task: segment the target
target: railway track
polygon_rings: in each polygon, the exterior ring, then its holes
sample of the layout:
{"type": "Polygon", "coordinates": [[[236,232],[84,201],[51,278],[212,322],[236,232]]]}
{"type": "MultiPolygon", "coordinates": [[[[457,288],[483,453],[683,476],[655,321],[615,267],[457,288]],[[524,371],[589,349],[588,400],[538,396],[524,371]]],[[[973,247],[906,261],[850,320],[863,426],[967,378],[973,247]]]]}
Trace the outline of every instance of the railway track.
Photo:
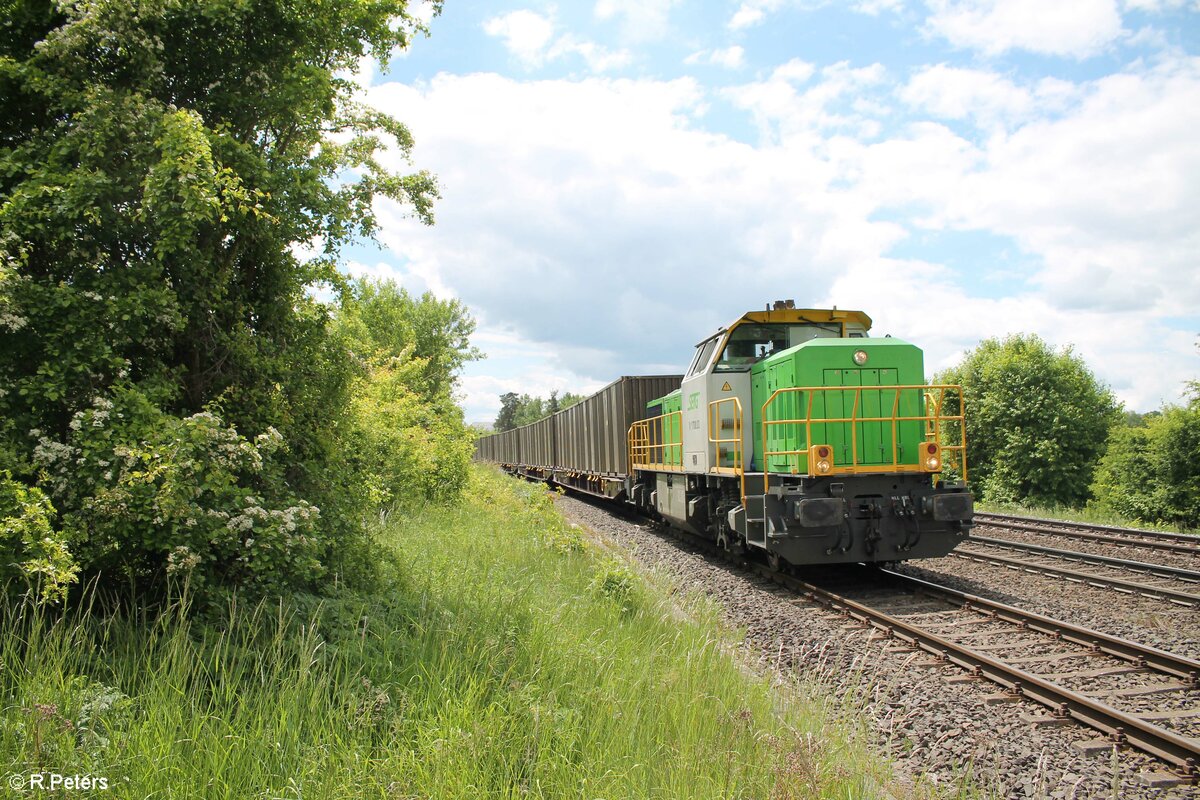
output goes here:
{"type": "Polygon", "coordinates": [[[955,557],[1036,574],[1060,578],[1068,581],[1171,602],[1186,606],[1200,607],[1200,571],[1182,568],[1047,547],[1015,541],[972,535],[950,555],[955,557]],[[1062,562],[1089,567],[1088,571],[1062,566],[1062,562]],[[995,551],[1023,554],[1023,558],[999,555],[995,551]]]}
{"type": "Polygon", "coordinates": [[[1006,691],[1000,701],[1028,699],[1050,708],[1050,716],[1029,720],[1044,725],[1073,719],[1102,733],[1107,739],[1094,743],[1098,749],[1126,743],[1160,758],[1193,782],[1200,777],[1200,662],[887,570],[882,570],[892,591],[870,600],[877,588],[868,589],[858,598],[756,565],[755,570],[799,593],[802,597],[879,630],[880,636],[929,653],[936,660],[963,668],[974,678],[991,680],[1006,691]]]}
{"type": "Polygon", "coordinates": [[[988,513],[976,512],[974,519],[978,525],[1061,537],[1122,547],[1132,547],[1165,551],[1200,557],[1200,535],[1156,531],[1022,517],[988,513]]]}
{"type": "Polygon", "coordinates": [[[823,580],[778,572],[761,563],[734,558],[706,540],[671,529],[671,535],[751,571],[798,594],[796,603],[815,603],[878,632],[878,636],[904,648],[926,652],[934,662],[966,670],[961,680],[989,680],[1004,690],[993,698],[997,702],[1033,701],[1049,709],[1049,714],[1025,718],[1029,723],[1051,725],[1078,722],[1100,733],[1102,738],[1083,744],[1082,750],[1108,750],[1114,745],[1130,745],[1167,763],[1173,780],[1200,782],[1200,661],[1187,658],[888,570],[870,570],[875,579],[864,582],[862,572],[841,592],[823,580]]]}

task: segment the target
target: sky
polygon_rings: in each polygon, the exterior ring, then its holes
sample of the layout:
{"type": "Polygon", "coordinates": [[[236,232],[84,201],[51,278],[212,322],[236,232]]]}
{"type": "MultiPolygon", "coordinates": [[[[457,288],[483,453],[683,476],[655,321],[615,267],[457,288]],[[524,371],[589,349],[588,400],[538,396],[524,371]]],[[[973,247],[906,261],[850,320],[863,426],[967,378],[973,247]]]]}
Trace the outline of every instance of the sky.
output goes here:
{"type": "Polygon", "coordinates": [[[491,423],[503,393],[591,392],[621,375],[682,373],[697,342],[744,313],[783,298],[803,307],[860,308],[874,319],[873,335],[890,334],[923,347],[930,377],[985,338],[1033,332],[1057,348],[1072,347],[1130,410],[1146,411],[1180,401],[1186,382],[1200,372],[1200,0],[580,0],[573,2],[447,0],[429,31],[382,68],[363,62],[363,99],[406,123],[416,140],[411,163],[391,153],[393,168],[435,172],[441,189],[434,226],[422,226],[401,204],[379,200],[379,242],[344,250],[347,272],[395,280],[409,291],[461,299],[479,324],[473,341],[488,357],[466,367],[459,388],[469,422],[491,423]]]}

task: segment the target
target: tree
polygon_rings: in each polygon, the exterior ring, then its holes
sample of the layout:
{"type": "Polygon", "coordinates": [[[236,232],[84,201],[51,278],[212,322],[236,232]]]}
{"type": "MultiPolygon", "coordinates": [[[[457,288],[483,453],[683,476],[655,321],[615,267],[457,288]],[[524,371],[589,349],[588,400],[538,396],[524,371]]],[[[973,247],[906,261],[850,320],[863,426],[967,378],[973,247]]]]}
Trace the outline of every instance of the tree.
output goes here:
{"type": "Polygon", "coordinates": [[[494,431],[499,432],[530,424],[574,405],[585,399],[586,395],[573,394],[566,391],[560,398],[555,389],[547,399],[529,395],[510,392],[501,396],[501,409],[494,424],[494,431]]]}
{"type": "MultiPolygon", "coordinates": [[[[334,266],[342,245],[375,232],[374,199],[392,197],[430,223],[437,185],[429,173],[393,174],[378,159],[388,145],[407,158],[413,138],[399,121],[357,103],[351,75],[364,55],[383,59],[423,29],[401,0],[352,0],[283,4],[259,0],[81,0],[6,0],[0,46],[0,360],[0,466],[26,485],[38,484],[54,505],[60,530],[86,570],[154,582],[181,564],[223,586],[314,586],[365,533],[354,476],[331,472],[360,367],[329,331],[329,309],[311,297],[314,286],[347,287],[334,266]],[[321,255],[303,261],[295,246],[316,243],[321,255]]],[[[427,381],[448,366],[429,360],[427,381]]]]}
{"type": "Polygon", "coordinates": [[[335,318],[335,330],[366,368],[356,384],[345,440],[344,459],[353,466],[348,473],[359,476],[376,504],[387,508],[408,503],[454,498],[466,482],[472,437],[464,426],[463,413],[453,397],[460,367],[468,360],[482,357],[468,342],[476,324],[459,300],[439,300],[428,292],[416,299],[391,281],[376,282],[360,279],[345,293],[335,318]]]}
{"type": "Polygon", "coordinates": [[[1079,505],[1087,500],[1093,471],[1104,449],[1108,431],[1119,420],[1119,407],[1110,390],[1100,384],[1085,363],[1068,348],[1057,353],[1036,335],[1015,335],[1002,340],[988,339],[966,354],[960,364],[936,377],[937,382],[962,384],[966,407],[969,469],[972,481],[980,490],[987,501],[1079,505]]]}
{"type": "Polygon", "coordinates": [[[531,424],[547,416],[546,403],[543,399],[523,393],[520,397],[514,419],[514,426],[519,427],[531,424]]]}
{"type": "Polygon", "coordinates": [[[456,299],[440,300],[427,292],[417,299],[391,280],[373,281],[365,279],[356,280],[342,296],[336,322],[339,330],[354,353],[369,364],[378,366],[394,360],[419,361],[417,373],[412,376],[412,387],[430,404],[453,405],[452,395],[459,371],[466,362],[482,358],[483,354],[470,344],[470,335],[474,332],[475,322],[463,304],[456,299]]]}
{"type": "Polygon", "coordinates": [[[495,432],[501,432],[513,429],[516,425],[516,416],[521,397],[516,393],[512,392],[508,392],[500,397],[501,403],[501,408],[494,425],[495,432]]]}
{"type": "Polygon", "coordinates": [[[564,392],[562,396],[558,398],[559,410],[564,410],[577,404],[587,398],[587,395],[564,392]]]}

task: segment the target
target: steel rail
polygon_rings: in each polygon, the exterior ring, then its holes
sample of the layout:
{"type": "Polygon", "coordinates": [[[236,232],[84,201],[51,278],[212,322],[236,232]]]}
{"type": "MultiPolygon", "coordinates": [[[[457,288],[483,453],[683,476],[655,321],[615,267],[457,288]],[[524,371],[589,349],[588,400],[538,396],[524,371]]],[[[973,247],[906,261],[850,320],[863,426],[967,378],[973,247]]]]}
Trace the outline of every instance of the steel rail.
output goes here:
{"type": "Polygon", "coordinates": [[[1018,569],[1032,573],[1062,578],[1073,582],[1082,583],[1099,588],[1108,588],[1189,606],[1200,606],[1200,594],[1193,593],[1084,572],[994,555],[959,548],[949,554],[954,557],[1018,569]]]}
{"type": "Polygon", "coordinates": [[[976,542],[993,547],[1023,552],[1092,565],[1111,567],[1160,577],[1194,583],[1200,583],[1200,571],[1183,568],[1104,556],[1074,551],[1064,550],[1003,539],[970,535],[965,542],[976,542]]]}
{"type": "MultiPolygon", "coordinates": [[[[883,631],[943,660],[957,665],[1004,687],[1014,694],[1036,701],[1052,709],[1056,716],[1072,718],[1109,736],[1115,742],[1128,743],[1173,765],[1193,779],[1197,778],[1200,759],[1200,741],[1174,733],[1142,719],[965,646],[944,638],[905,621],[798,579],[770,572],[773,579],[798,591],[806,597],[883,631]]],[[[880,571],[927,594],[944,597],[967,607],[984,609],[998,617],[1121,657],[1154,666],[1162,671],[1182,677],[1180,671],[1194,682],[1200,663],[1048,618],[887,570],[880,571]]]]}
{"type": "Polygon", "coordinates": [[[985,611],[1000,619],[1006,620],[1039,632],[1050,634],[1131,662],[1144,663],[1147,667],[1179,678],[1192,685],[1200,687],[1200,661],[1119,637],[1107,634],[1003,603],[963,592],[925,580],[883,568],[880,572],[916,591],[943,599],[961,607],[985,611]]]}
{"type": "Polygon", "coordinates": [[[974,518],[977,524],[1018,530],[1046,535],[1053,535],[1118,545],[1140,547],[1196,555],[1200,555],[1200,536],[1196,535],[1092,525],[1088,523],[1076,523],[1054,520],[1044,520],[976,512],[974,518]],[[1046,526],[1068,526],[1069,529],[1046,526]],[[1099,533],[1107,530],[1109,534],[1099,533]]]}

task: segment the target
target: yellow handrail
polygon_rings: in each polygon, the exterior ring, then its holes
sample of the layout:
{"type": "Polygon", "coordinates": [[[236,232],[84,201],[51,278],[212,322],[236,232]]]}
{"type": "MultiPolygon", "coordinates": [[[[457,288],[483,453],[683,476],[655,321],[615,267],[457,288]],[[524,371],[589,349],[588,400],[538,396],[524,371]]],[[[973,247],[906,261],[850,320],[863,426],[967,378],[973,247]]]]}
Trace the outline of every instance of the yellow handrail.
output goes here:
{"type": "Polygon", "coordinates": [[[682,411],[677,411],[634,422],[627,433],[629,466],[631,471],[635,468],[662,471],[683,471],[682,444],[682,411]],[[667,421],[673,419],[678,420],[675,428],[679,433],[679,441],[668,440],[669,431],[667,421]],[[678,464],[668,460],[667,448],[678,448],[678,464]]]}
{"type": "Polygon", "coordinates": [[[714,446],[715,465],[709,471],[714,473],[739,476],[743,500],[745,495],[745,479],[743,441],[743,412],[739,397],[728,397],[709,402],[708,440],[714,446]],[[727,418],[720,413],[721,407],[727,404],[732,405],[732,435],[727,437],[719,436],[722,421],[727,418]],[[727,452],[732,456],[730,466],[723,465],[722,452],[722,445],[733,445],[727,452]]]}
{"type": "Polygon", "coordinates": [[[901,422],[924,422],[924,441],[938,444],[940,452],[949,454],[957,460],[964,481],[968,479],[965,427],[961,386],[947,384],[921,385],[866,386],[822,386],[786,388],[775,390],[762,407],[762,459],[764,495],[769,488],[770,458],[774,456],[796,457],[796,465],[791,471],[798,474],[801,455],[807,456],[813,446],[831,444],[827,442],[813,442],[812,425],[849,423],[851,436],[851,464],[832,466],[829,475],[871,473],[925,472],[919,462],[900,463],[898,427],[901,422]],[[860,464],[858,456],[858,424],[870,422],[890,423],[892,457],[890,464],[860,464]],[[855,392],[850,417],[813,417],[813,404],[817,392],[855,392]],[[801,450],[769,450],[768,445],[769,427],[777,425],[804,425],[806,448],[801,450]],[[768,410],[780,396],[808,392],[804,418],[769,420],[768,410]],[[890,416],[859,416],[863,391],[894,393],[890,416]],[[901,391],[921,390],[926,413],[918,415],[900,415],[901,391]],[[958,414],[942,413],[948,390],[958,394],[958,414]],[[942,443],[942,439],[950,435],[949,427],[958,425],[958,444],[942,443]]]}

